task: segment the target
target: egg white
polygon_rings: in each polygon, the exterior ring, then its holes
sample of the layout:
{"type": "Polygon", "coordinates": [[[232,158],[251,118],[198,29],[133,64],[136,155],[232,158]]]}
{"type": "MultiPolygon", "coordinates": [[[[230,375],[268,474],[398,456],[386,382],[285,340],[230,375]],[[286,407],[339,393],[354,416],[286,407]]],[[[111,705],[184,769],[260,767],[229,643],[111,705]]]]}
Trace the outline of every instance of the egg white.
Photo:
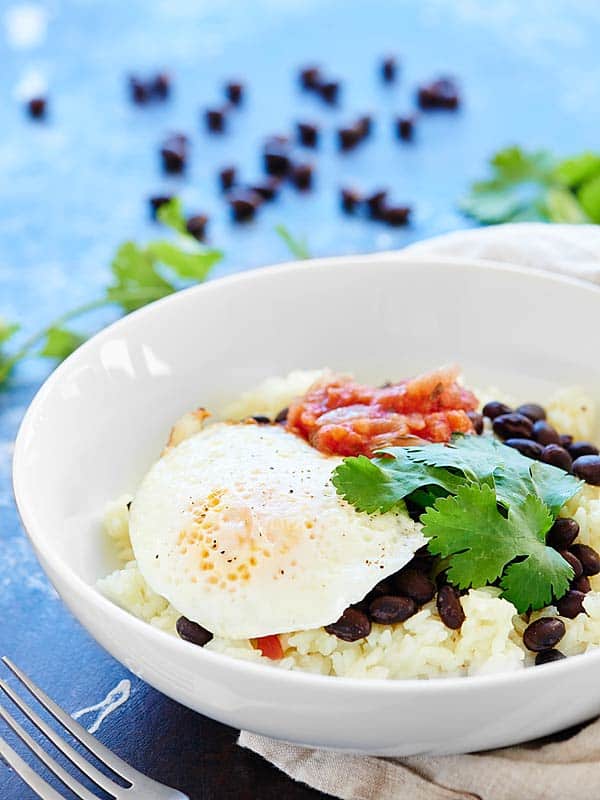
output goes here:
{"type": "Polygon", "coordinates": [[[338,496],[329,479],[340,458],[322,455],[303,440],[278,426],[215,423],[166,452],[144,478],[131,507],[130,536],[140,571],[152,589],[167,598],[178,612],[224,638],[248,638],[320,627],[337,620],[347,606],[362,599],[378,581],[402,567],[425,542],[419,526],[403,511],[372,516],[359,512],[338,496]]]}

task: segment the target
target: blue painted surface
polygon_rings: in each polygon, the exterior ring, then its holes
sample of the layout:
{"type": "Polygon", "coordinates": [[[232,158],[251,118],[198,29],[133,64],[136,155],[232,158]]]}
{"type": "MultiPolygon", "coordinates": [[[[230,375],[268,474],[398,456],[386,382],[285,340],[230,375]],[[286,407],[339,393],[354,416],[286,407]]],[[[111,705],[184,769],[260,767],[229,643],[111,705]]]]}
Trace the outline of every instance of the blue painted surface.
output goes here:
{"type": "MultiPolygon", "coordinates": [[[[596,146],[600,119],[600,69],[597,55],[600,9],[594,2],[445,2],[433,0],[323,0],[208,3],[130,0],[47,0],[48,29],[41,44],[20,48],[0,31],[0,315],[21,321],[25,335],[73,305],[95,297],[108,280],[107,264],[118,243],[127,238],[145,239],[157,233],[147,214],[146,197],[163,190],[180,193],[189,211],[211,214],[210,241],[228,254],[215,275],[287,259],[288,253],[272,228],[283,221],[295,235],[305,236],[315,256],[386,249],[469,224],[455,212],[455,201],[470,179],[481,176],[489,152],[512,141],[567,153],[596,146]],[[304,195],[287,189],[280,200],[262,210],[255,224],[233,226],[216,188],[216,168],[233,162],[249,180],[260,176],[258,145],[267,134],[287,132],[295,119],[314,119],[324,127],[321,149],[303,154],[317,165],[317,190],[304,195]],[[413,145],[398,143],[390,132],[393,114],[410,110],[415,84],[443,72],[455,74],[463,85],[464,105],[457,114],[439,113],[422,116],[413,145]],[[339,213],[337,191],[346,182],[368,189],[388,185],[395,200],[415,205],[414,222],[409,229],[391,229],[339,213]],[[247,101],[233,117],[231,132],[221,137],[207,135],[199,123],[200,109],[219,100],[222,80],[239,75],[248,83],[247,101]],[[167,67],[175,78],[173,99],[164,104],[139,109],[126,101],[125,73],[167,67]],[[314,60],[343,81],[343,103],[334,111],[296,90],[296,67],[314,60]],[[192,136],[191,168],[185,178],[166,179],[160,172],[157,151],[161,138],[172,129],[192,136]],[[333,128],[362,111],[376,114],[376,134],[356,151],[343,155],[334,149],[333,128]],[[34,69],[49,85],[50,113],[46,123],[27,120],[16,96],[25,76],[34,69]],[[377,80],[376,63],[388,51],[402,58],[401,80],[388,88],[377,80]]],[[[24,409],[47,372],[47,364],[32,362],[19,368],[9,389],[0,393],[0,648],[29,670],[70,712],[98,701],[127,674],[93,642],[65,610],[44,577],[20,528],[9,489],[11,444],[24,409]]],[[[98,735],[141,769],[185,787],[192,797],[266,797],[268,790],[204,782],[203,776],[222,754],[232,775],[247,756],[232,751],[220,726],[202,727],[201,720],[134,680],[131,700],[105,722],[98,735]],[[217,742],[198,762],[192,742],[208,732],[217,742]]],[[[29,800],[33,796],[0,764],[0,796],[8,800],[29,800]]],[[[111,318],[104,313],[81,323],[87,332],[111,318]]],[[[3,0],[0,11],[5,16],[16,5],[3,0]]],[[[315,795],[297,788],[299,798],[315,795]]]]}

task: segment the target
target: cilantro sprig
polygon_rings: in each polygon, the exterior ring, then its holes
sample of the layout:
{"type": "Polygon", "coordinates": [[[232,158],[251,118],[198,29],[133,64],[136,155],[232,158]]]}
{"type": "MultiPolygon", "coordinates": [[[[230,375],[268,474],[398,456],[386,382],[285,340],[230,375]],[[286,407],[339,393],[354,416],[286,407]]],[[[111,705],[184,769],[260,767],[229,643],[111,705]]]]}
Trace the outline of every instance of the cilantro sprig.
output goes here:
{"type": "Polygon", "coordinates": [[[7,347],[19,329],[18,325],[0,321],[0,385],[6,382],[15,366],[24,359],[33,355],[59,360],[64,359],[84,341],[85,337],[68,326],[71,321],[103,307],[114,306],[127,313],[168,295],[187,285],[203,281],[213,267],[224,256],[220,250],[204,247],[187,233],[181,201],[175,198],[160,207],[157,215],[159,220],[175,233],[172,239],[156,239],[142,246],[130,240],[119,247],[110,265],[112,281],[100,297],[68,311],[29,337],[13,353],[7,352],[7,347]]]}
{"type": "Polygon", "coordinates": [[[513,146],[498,151],[490,160],[490,178],[472,184],[469,191],[459,202],[460,209],[467,215],[484,224],[527,221],[545,221],[565,223],[600,222],[600,154],[588,152],[564,159],[558,158],[546,150],[529,151],[513,146]]]}
{"type": "Polygon", "coordinates": [[[449,445],[435,444],[403,448],[388,448],[371,461],[363,456],[346,458],[333,472],[332,481],[338,493],[358,510],[370,513],[382,513],[401,506],[406,499],[424,511],[420,518],[430,552],[444,559],[450,580],[460,588],[479,587],[500,581],[504,596],[513,603],[519,612],[543,607],[566,592],[573,574],[572,568],[557,552],[545,544],[545,536],[563,504],[580,490],[581,482],[561,469],[529,459],[491,437],[455,435],[449,445]]]}

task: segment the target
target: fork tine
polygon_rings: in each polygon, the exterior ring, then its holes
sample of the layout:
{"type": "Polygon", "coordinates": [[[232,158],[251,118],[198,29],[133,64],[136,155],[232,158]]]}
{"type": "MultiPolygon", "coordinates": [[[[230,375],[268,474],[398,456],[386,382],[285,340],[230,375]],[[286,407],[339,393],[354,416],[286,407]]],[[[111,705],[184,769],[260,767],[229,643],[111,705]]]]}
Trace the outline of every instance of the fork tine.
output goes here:
{"type": "Polygon", "coordinates": [[[6,762],[38,796],[44,800],[64,800],[52,787],[21,759],[19,755],[10,747],[2,737],[0,737],[0,755],[6,762]]]}
{"type": "Polygon", "coordinates": [[[31,709],[27,705],[5,681],[0,680],[0,688],[12,701],[47,738],[57,748],[76,766],[88,777],[101,788],[114,796],[116,785],[95,767],[91,764],[66,742],[44,721],[31,709]]]}
{"type": "Polygon", "coordinates": [[[72,791],[82,800],[98,800],[97,795],[94,795],[68,773],[56,762],[49,755],[39,744],[32,739],[29,735],[11,715],[0,704],[0,716],[21,740],[42,763],[66,786],[72,791]]]}

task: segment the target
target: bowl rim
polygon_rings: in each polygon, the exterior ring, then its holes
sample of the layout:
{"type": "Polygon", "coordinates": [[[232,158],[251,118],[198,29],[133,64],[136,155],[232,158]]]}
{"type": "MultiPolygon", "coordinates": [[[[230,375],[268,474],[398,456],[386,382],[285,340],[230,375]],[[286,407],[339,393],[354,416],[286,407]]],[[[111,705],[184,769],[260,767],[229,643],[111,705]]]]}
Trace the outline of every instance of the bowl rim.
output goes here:
{"type": "MultiPolygon", "coordinates": [[[[498,260],[450,256],[420,256],[399,249],[374,253],[356,254],[279,263],[226,275],[170,294],[116,320],[92,336],[52,371],[36,392],[23,417],[16,436],[12,462],[12,483],[15,502],[24,529],[46,573],[46,563],[67,581],[78,599],[100,615],[110,615],[121,628],[148,637],[158,647],[172,647],[174,659],[178,652],[241,674],[278,681],[291,687],[319,688],[334,692],[398,693],[415,691],[433,694],[449,691],[468,692],[479,688],[500,688],[512,683],[535,680],[540,667],[486,674],[447,677],[390,679],[378,678],[358,678],[317,674],[301,670],[278,669],[269,665],[236,658],[227,654],[204,649],[185,641],[138,618],[107,598],[93,585],[88,583],[58,556],[44,536],[44,527],[36,523],[28,509],[26,471],[23,466],[28,433],[38,412],[71,365],[86,356],[86,352],[142,318],[156,313],[157,308],[180,302],[183,297],[217,291],[229,286],[266,277],[337,266],[382,263],[398,260],[398,269],[419,263],[423,268],[445,265],[532,277],[542,281],[574,286],[600,296],[600,286],[579,277],[522,266],[498,260]]],[[[600,661],[599,649],[540,666],[544,674],[551,668],[556,679],[579,665],[600,661]]]]}

